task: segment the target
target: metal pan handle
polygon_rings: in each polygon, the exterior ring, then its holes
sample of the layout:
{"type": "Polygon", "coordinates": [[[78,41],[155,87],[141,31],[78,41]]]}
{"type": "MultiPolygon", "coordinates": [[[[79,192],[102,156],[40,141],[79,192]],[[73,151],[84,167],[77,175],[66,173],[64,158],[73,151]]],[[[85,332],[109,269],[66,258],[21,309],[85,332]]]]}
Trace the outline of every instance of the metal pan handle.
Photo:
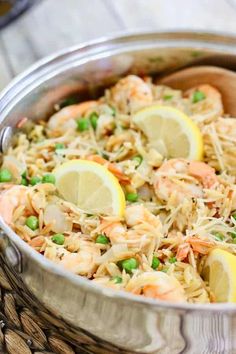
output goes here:
{"type": "Polygon", "coordinates": [[[0,152],[5,153],[8,149],[11,146],[13,137],[15,132],[15,129],[9,126],[7,126],[3,128],[2,129],[0,132],[0,152]]]}
{"type": "Polygon", "coordinates": [[[19,251],[13,243],[12,243],[4,232],[5,231],[0,230],[0,251],[3,256],[5,262],[14,269],[17,273],[21,273],[22,271],[22,259],[21,255],[19,251]]]}

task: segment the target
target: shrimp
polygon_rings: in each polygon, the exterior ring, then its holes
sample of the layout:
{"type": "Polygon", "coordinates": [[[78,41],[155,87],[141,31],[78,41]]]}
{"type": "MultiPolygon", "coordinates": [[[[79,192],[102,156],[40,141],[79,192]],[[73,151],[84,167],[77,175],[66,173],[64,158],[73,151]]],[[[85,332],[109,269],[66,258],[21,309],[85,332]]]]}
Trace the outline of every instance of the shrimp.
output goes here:
{"type": "Polygon", "coordinates": [[[182,260],[186,259],[187,255],[188,256],[190,249],[190,244],[188,243],[184,243],[180,245],[179,245],[177,249],[177,252],[176,257],[178,261],[182,261],[182,260]]]}
{"type": "Polygon", "coordinates": [[[174,302],[178,303],[179,302],[185,302],[186,298],[184,290],[177,279],[163,272],[157,271],[153,272],[147,272],[132,278],[129,282],[125,289],[126,290],[138,295],[144,295],[144,296],[160,300],[174,302]]]}
{"type": "Polygon", "coordinates": [[[97,101],[91,100],[92,101],[88,101],[78,104],[69,106],[62,109],[58,112],[51,116],[48,122],[48,125],[49,129],[58,133],[66,131],[69,128],[76,128],[76,124],[75,119],[79,117],[84,115],[87,111],[91,109],[97,105],[97,101]]]}
{"type": "Polygon", "coordinates": [[[197,121],[197,122],[201,123],[209,122],[214,120],[223,114],[223,106],[221,93],[213,86],[207,84],[203,84],[190,89],[184,93],[186,96],[192,98],[195,92],[198,91],[202,92],[205,96],[205,98],[196,103],[191,104],[192,115],[192,119],[197,121]]]}
{"type": "Polygon", "coordinates": [[[118,81],[118,82],[111,90],[111,99],[114,105],[123,113],[128,113],[136,111],[143,106],[151,104],[153,100],[152,92],[150,86],[146,83],[140,78],[134,75],[130,75],[118,81]]]}
{"type": "Polygon", "coordinates": [[[112,244],[119,243],[125,243],[131,247],[142,247],[143,249],[151,242],[152,238],[144,235],[149,233],[145,231],[152,231],[151,235],[161,235],[162,225],[158,216],[155,216],[148,211],[143,205],[137,205],[128,207],[125,212],[125,216],[126,224],[131,228],[127,229],[120,221],[113,222],[104,220],[102,223],[102,227],[100,230],[105,233],[110,240],[112,244]],[[143,224],[141,228],[138,227],[143,224]]]}
{"type": "Polygon", "coordinates": [[[150,239],[148,237],[144,237],[143,233],[143,229],[140,233],[138,230],[131,229],[127,230],[124,225],[123,226],[121,222],[115,222],[103,221],[102,223],[103,225],[101,229],[110,240],[112,245],[117,244],[127,244],[128,248],[130,247],[133,248],[139,248],[141,247],[144,252],[144,247],[148,244],[150,243],[150,239]]]}
{"type": "MultiPolygon", "coordinates": [[[[154,235],[152,233],[151,236],[150,236],[146,234],[149,229],[150,225],[146,225],[148,230],[144,230],[144,228],[138,229],[137,230],[133,228],[127,229],[121,224],[123,223],[116,222],[112,223],[108,222],[108,223],[105,222],[103,226],[102,230],[110,240],[112,245],[117,244],[127,244],[127,247],[133,249],[133,248],[137,248],[142,249],[142,250],[145,255],[146,250],[146,246],[148,246],[153,239],[154,235]]],[[[159,230],[157,230],[158,232],[154,234],[156,235],[154,236],[159,235],[159,230]]]]}
{"type": "Polygon", "coordinates": [[[123,173],[119,168],[117,168],[115,164],[110,162],[98,155],[90,155],[85,158],[88,160],[93,161],[105,166],[122,184],[130,184],[130,178],[123,173]]]}
{"type": "Polygon", "coordinates": [[[40,249],[44,244],[46,242],[46,238],[43,236],[37,236],[30,240],[29,245],[34,248],[36,249],[40,249]]]}
{"type": "Polygon", "coordinates": [[[14,211],[18,206],[23,205],[27,203],[27,194],[28,188],[22,185],[13,185],[15,186],[10,186],[5,190],[1,192],[0,197],[0,215],[4,220],[6,223],[10,224],[12,220],[14,211]]]}
{"type": "Polygon", "coordinates": [[[178,246],[177,251],[176,257],[178,261],[182,261],[182,260],[186,259],[189,253],[191,248],[196,253],[198,253],[202,255],[207,255],[212,249],[215,245],[213,242],[205,240],[203,240],[197,237],[190,237],[186,242],[178,246]]]}
{"type": "Polygon", "coordinates": [[[109,237],[110,240],[112,244],[117,243],[126,243],[126,237],[127,231],[125,227],[123,226],[121,222],[112,222],[104,220],[102,222],[101,228],[100,230],[105,233],[107,237],[109,237]]]}
{"type": "Polygon", "coordinates": [[[192,198],[194,197],[199,198],[203,197],[203,188],[212,188],[218,184],[217,177],[213,168],[206,164],[202,162],[196,161],[190,161],[183,159],[172,159],[163,163],[161,167],[156,171],[154,178],[154,189],[157,196],[160,200],[168,201],[172,194],[175,194],[177,202],[181,202],[185,198],[192,198]]]}
{"type": "Polygon", "coordinates": [[[204,188],[210,188],[215,184],[217,183],[217,177],[213,168],[203,162],[195,161],[194,162],[190,162],[189,165],[188,171],[189,175],[194,177],[201,182],[204,188]]]}
{"type": "Polygon", "coordinates": [[[80,247],[77,253],[66,253],[59,262],[60,266],[61,265],[68,270],[74,273],[81,275],[86,275],[89,277],[93,274],[97,267],[97,263],[96,262],[99,257],[100,257],[101,253],[98,247],[94,243],[87,241],[81,241],[80,246],[80,247]]]}
{"type": "Polygon", "coordinates": [[[199,253],[203,255],[207,255],[215,246],[214,242],[209,241],[200,239],[201,238],[194,237],[190,237],[187,241],[191,246],[194,252],[199,253]]]}
{"type": "Polygon", "coordinates": [[[159,217],[154,215],[147,209],[142,205],[140,204],[141,205],[136,205],[127,207],[125,211],[125,219],[128,226],[134,226],[141,223],[145,222],[155,227],[155,228],[159,228],[161,227],[161,223],[159,217]]]}

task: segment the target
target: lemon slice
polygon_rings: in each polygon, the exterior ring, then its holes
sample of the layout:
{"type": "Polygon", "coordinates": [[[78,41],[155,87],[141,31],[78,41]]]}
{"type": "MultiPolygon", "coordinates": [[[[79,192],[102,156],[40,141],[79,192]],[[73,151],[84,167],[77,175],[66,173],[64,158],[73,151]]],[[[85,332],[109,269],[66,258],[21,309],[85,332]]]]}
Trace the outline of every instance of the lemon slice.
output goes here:
{"type": "Polygon", "coordinates": [[[217,302],[236,302],[236,257],[230,253],[221,249],[215,249],[210,252],[208,257],[202,274],[203,278],[209,282],[210,289],[215,296],[217,302]]]}
{"type": "Polygon", "coordinates": [[[56,186],[61,196],[66,200],[75,204],[80,208],[85,211],[92,214],[101,214],[122,216],[125,208],[125,198],[124,193],[118,181],[111,172],[108,171],[107,168],[95,162],[83,160],[72,160],[63,164],[54,170],[54,174],[56,178],[56,186]]]}
{"type": "Polygon", "coordinates": [[[196,124],[187,116],[182,112],[175,108],[167,106],[156,105],[152,105],[137,112],[133,118],[134,123],[144,132],[152,146],[156,148],[162,155],[168,158],[177,158],[181,157],[193,160],[202,160],[203,156],[203,141],[201,133],[196,124]]]}

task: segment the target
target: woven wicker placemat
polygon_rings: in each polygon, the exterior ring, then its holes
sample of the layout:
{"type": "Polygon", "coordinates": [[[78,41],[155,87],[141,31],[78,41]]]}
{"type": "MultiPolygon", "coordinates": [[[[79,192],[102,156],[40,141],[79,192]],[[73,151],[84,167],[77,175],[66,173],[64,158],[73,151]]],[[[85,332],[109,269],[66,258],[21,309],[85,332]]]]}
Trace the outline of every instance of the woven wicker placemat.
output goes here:
{"type": "Polygon", "coordinates": [[[4,259],[0,256],[0,354],[114,354],[129,354],[128,352],[111,346],[109,343],[101,341],[81,329],[74,329],[57,318],[53,317],[46,309],[39,304],[27,290],[18,275],[4,263],[4,259]]]}
{"type": "Polygon", "coordinates": [[[50,354],[67,354],[82,353],[82,350],[78,351],[70,344],[64,341],[52,328],[51,324],[34,313],[31,309],[27,308],[21,298],[14,290],[3,268],[0,268],[0,295],[1,299],[0,318],[0,353],[18,354],[50,354]]]}

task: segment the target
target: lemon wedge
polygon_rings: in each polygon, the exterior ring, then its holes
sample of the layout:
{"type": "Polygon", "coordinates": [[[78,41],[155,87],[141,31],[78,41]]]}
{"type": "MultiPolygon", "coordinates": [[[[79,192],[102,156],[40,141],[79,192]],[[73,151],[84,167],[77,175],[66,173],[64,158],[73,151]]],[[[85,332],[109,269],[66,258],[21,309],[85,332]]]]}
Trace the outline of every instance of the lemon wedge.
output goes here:
{"type": "Polygon", "coordinates": [[[158,150],[162,155],[168,158],[177,158],[181,157],[193,160],[202,160],[203,156],[203,141],[201,133],[198,127],[189,117],[179,110],[173,107],[157,105],[152,105],[137,112],[133,117],[133,122],[144,132],[152,146],[158,150]]]}
{"type": "Polygon", "coordinates": [[[92,214],[99,214],[123,216],[125,207],[125,198],[124,193],[116,177],[103,166],[95,162],[83,160],[72,160],[63,164],[54,170],[54,174],[56,179],[56,186],[61,196],[66,200],[75,204],[80,208],[85,211],[92,214]]]}
{"type": "Polygon", "coordinates": [[[220,249],[215,249],[210,252],[208,257],[202,274],[203,278],[209,282],[210,289],[215,296],[217,302],[236,302],[236,256],[224,250],[220,249]]]}

